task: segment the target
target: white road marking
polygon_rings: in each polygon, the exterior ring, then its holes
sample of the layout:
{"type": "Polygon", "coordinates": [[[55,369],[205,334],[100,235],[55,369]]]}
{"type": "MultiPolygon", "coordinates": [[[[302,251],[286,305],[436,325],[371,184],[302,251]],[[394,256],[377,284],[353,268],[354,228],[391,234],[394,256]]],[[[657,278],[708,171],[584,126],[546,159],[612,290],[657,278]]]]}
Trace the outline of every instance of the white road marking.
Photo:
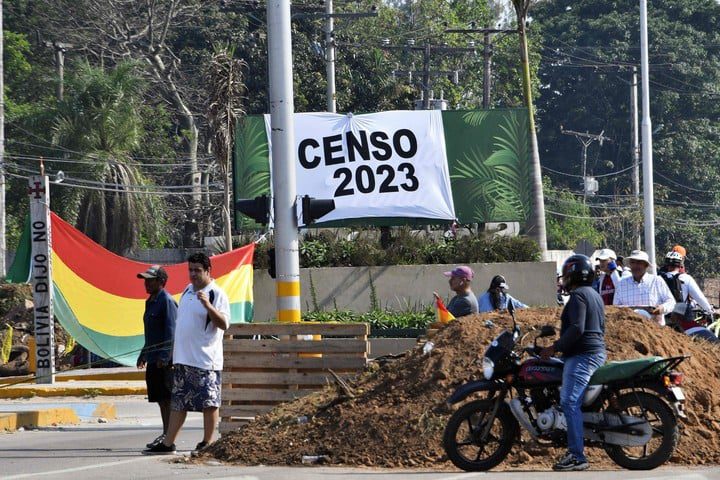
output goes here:
{"type": "Polygon", "coordinates": [[[40,476],[60,474],[83,471],[126,464],[131,463],[150,460],[158,458],[157,456],[144,456],[126,460],[97,464],[78,467],[33,473],[14,475],[1,478],[4,480],[11,480],[36,477],[40,476]]]}

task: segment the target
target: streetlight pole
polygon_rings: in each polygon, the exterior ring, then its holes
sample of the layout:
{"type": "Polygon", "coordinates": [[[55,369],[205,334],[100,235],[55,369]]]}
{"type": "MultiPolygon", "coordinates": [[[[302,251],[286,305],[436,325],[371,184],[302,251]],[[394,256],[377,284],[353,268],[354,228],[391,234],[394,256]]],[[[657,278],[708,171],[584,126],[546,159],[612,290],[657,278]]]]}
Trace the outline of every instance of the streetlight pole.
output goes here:
{"type": "Polygon", "coordinates": [[[648,33],[647,16],[647,0],[640,0],[640,26],[641,60],[642,102],[642,121],[641,125],[642,135],[643,190],[644,198],[644,214],[645,220],[644,227],[645,249],[650,259],[651,264],[650,269],[652,274],[656,271],[655,240],[654,204],[653,169],[652,144],[652,127],[650,115],[649,84],[648,33]]]}
{"type": "Polygon", "coordinates": [[[296,202],[296,183],[293,85],[290,0],[269,0],[267,4],[269,75],[272,154],[272,167],[273,197],[275,220],[275,230],[277,313],[277,320],[281,322],[301,322],[300,282],[298,238],[298,229],[295,206],[296,202]]]}
{"type": "MultiPolygon", "coordinates": [[[[631,89],[632,130],[632,144],[633,166],[633,191],[635,198],[635,203],[639,208],[640,202],[640,175],[639,171],[640,167],[639,125],[638,118],[638,98],[637,100],[638,87],[637,68],[633,66],[633,71],[631,89]]],[[[641,249],[641,238],[639,225],[635,225],[635,230],[634,249],[641,249]]]]}

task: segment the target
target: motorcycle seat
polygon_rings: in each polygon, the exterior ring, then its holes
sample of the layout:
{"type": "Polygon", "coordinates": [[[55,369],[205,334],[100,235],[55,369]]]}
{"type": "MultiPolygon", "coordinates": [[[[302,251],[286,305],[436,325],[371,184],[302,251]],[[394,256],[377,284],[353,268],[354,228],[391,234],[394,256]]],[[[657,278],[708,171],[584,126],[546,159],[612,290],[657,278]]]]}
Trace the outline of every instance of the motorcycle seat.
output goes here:
{"type": "MultiPolygon", "coordinates": [[[[654,363],[663,358],[659,356],[651,356],[631,360],[610,362],[597,369],[591,378],[589,384],[592,385],[598,385],[607,384],[616,381],[631,378],[654,363]]],[[[653,374],[649,370],[647,374],[653,374]]]]}

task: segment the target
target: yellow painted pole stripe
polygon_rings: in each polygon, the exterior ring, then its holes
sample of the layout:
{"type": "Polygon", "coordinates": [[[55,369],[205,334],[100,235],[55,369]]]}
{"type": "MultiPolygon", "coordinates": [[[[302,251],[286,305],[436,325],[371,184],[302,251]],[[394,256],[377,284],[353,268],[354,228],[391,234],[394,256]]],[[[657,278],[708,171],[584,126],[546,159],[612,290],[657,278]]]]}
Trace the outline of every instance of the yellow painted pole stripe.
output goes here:
{"type": "Polygon", "coordinates": [[[301,322],[301,310],[297,309],[291,310],[278,310],[278,322],[301,322]]]}
{"type": "Polygon", "coordinates": [[[285,281],[277,281],[276,284],[277,297],[300,296],[300,281],[283,282],[285,281]]]}

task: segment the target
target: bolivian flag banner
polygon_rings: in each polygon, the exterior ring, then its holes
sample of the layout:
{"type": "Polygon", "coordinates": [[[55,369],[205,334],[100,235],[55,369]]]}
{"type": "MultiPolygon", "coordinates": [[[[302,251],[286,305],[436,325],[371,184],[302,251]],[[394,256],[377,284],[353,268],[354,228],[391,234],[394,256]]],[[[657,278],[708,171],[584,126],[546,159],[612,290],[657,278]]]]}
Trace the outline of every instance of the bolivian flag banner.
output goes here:
{"type": "MultiPolygon", "coordinates": [[[[147,270],[149,264],[132,261],[114,254],[96,243],[53,213],[52,218],[52,259],[55,314],[64,329],[83,346],[95,354],[121,364],[133,366],[144,343],[143,313],[147,296],[143,281],[136,277],[137,273],[147,270]]],[[[212,267],[211,274],[219,286],[227,293],[231,306],[231,324],[251,321],[253,312],[253,261],[254,243],[224,254],[211,257],[212,267]]],[[[166,289],[177,300],[189,282],[187,264],[164,265],[169,277],[166,289]]],[[[17,272],[12,280],[18,281],[17,272]]]]}

